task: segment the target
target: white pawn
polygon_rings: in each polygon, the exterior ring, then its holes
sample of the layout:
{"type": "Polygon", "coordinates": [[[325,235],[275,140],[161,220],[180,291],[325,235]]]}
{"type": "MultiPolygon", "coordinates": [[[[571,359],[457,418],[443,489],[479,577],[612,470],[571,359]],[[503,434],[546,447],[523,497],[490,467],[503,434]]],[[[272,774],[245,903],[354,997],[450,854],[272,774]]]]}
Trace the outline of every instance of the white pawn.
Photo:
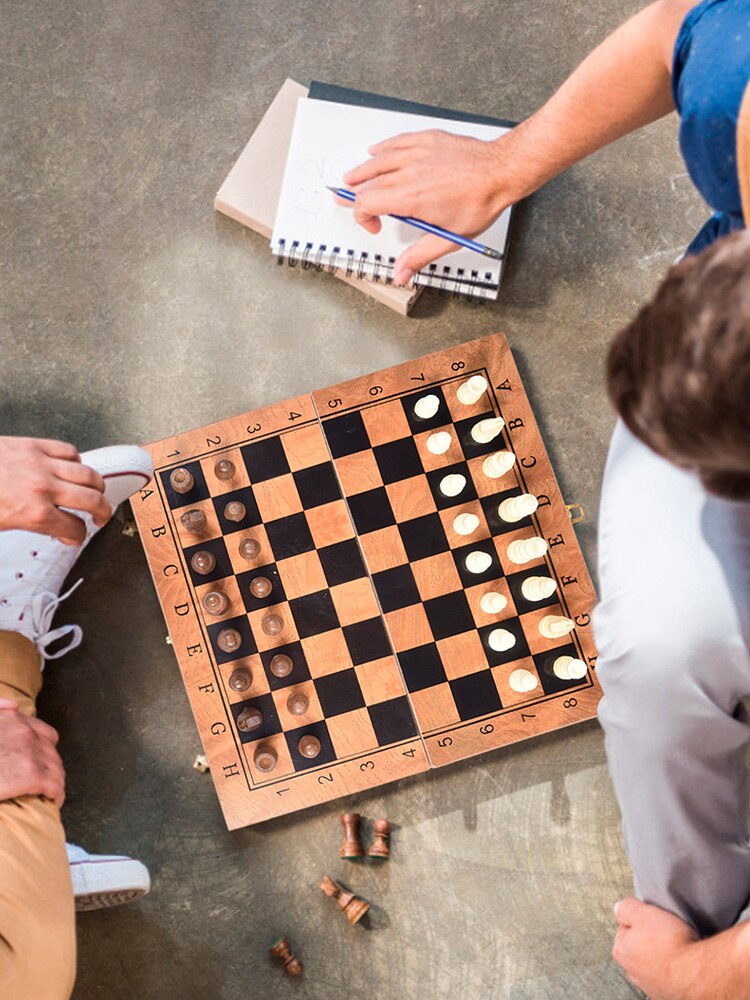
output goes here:
{"type": "Polygon", "coordinates": [[[516,540],[510,543],[507,550],[508,558],[515,563],[521,565],[544,556],[548,549],[548,545],[545,539],[538,537],[530,537],[532,538],[516,540]]]}
{"type": "Polygon", "coordinates": [[[541,619],[539,623],[539,631],[542,636],[549,639],[554,639],[561,638],[570,633],[575,627],[575,622],[567,617],[561,616],[548,615],[541,619]]]}
{"type": "Polygon", "coordinates": [[[509,472],[516,462],[516,457],[514,453],[507,451],[499,451],[487,457],[484,461],[482,466],[482,470],[485,476],[489,478],[499,478],[509,472]]]}
{"type": "Polygon", "coordinates": [[[418,399],[414,407],[414,415],[420,419],[431,419],[437,412],[440,405],[439,397],[433,394],[430,394],[418,399]]]}
{"type": "Polygon", "coordinates": [[[465,562],[466,569],[470,572],[476,574],[481,574],[487,571],[492,564],[492,557],[489,553],[479,550],[470,552],[466,557],[465,562]]]}
{"type": "Polygon", "coordinates": [[[490,592],[482,596],[480,603],[481,610],[486,614],[498,614],[507,606],[508,602],[505,596],[497,592],[490,592]]]}
{"type": "Polygon", "coordinates": [[[442,431],[431,434],[427,439],[426,446],[428,451],[437,455],[446,453],[451,445],[452,439],[450,433],[446,431],[442,431]]]}
{"type": "Polygon", "coordinates": [[[524,597],[530,601],[541,601],[551,597],[557,587],[556,581],[549,577],[533,576],[524,580],[521,586],[521,590],[524,597]]]}
{"type": "Polygon", "coordinates": [[[460,535],[465,536],[472,534],[479,526],[480,520],[478,516],[472,513],[462,513],[457,515],[453,522],[453,528],[456,533],[460,535]]]}
{"type": "Polygon", "coordinates": [[[586,676],[587,670],[586,664],[583,660],[574,658],[566,654],[555,659],[552,669],[555,676],[562,680],[576,680],[581,679],[586,676]]]}
{"type": "Polygon", "coordinates": [[[494,651],[503,652],[512,648],[516,643],[515,637],[509,630],[498,628],[492,630],[487,637],[488,644],[494,651]]]}
{"type": "Polygon", "coordinates": [[[439,488],[442,494],[449,497],[454,497],[461,493],[466,485],[466,478],[460,474],[456,473],[447,475],[440,481],[439,488]]]}
{"type": "Polygon", "coordinates": [[[482,375],[473,375],[457,389],[457,397],[460,402],[465,405],[471,405],[478,401],[488,388],[488,382],[482,375]]]}
{"type": "Polygon", "coordinates": [[[498,507],[498,514],[501,519],[507,522],[516,522],[534,513],[538,507],[538,501],[536,497],[531,494],[523,494],[516,497],[512,497],[502,501],[498,507]]]}
{"type": "Polygon", "coordinates": [[[471,430],[471,436],[474,441],[480,444],[486,444],[490,442],[500,434],[504,426],[504,421],[502,417],[487,418],[476,423],[471,430]]]}
{"type": "Polygon", "coordinates": [[[527,693],[534,690],[538,685],[538,679],[531,671],[520,668],[512,671],[508,679],[508,683],[512,690],[518,693],[527,693]]]}

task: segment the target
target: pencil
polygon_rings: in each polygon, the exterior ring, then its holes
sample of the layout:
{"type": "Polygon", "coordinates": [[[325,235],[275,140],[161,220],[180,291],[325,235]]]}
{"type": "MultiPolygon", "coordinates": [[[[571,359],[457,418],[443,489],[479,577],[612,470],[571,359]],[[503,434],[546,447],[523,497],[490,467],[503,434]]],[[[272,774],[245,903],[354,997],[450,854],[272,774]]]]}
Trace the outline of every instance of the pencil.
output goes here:
{"type": "MultiPolygon", "coordinates": [[[[485,256],[498,260],[503,260],[504,253],[469,238],[464,237],[422,220],[393,214],[389,214],[390,217],[428,233],[432,234],[458,244],[463,247],[485,256]]],[[[341,198],[354,203],[356,198],[355,193],[343,188],[337,188],[326,185],[327,189],[341,198]]]]}

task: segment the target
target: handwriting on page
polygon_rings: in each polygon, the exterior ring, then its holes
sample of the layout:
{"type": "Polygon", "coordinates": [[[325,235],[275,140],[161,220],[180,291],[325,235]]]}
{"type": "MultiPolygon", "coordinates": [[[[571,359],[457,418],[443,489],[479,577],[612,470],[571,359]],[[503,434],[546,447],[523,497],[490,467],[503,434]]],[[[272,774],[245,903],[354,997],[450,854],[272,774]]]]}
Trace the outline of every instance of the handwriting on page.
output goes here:
{"type": "Polygon", "coordinates": [[[314,219],[333,204],[333,196],[325,187],[330,186],[341,186],[344,173],[353,165],[351,156],[339,152],[334,155],[319,159],[309,158],[301,161],[295,176],[294,199],[294,207],[296,211],[314,219]]]}

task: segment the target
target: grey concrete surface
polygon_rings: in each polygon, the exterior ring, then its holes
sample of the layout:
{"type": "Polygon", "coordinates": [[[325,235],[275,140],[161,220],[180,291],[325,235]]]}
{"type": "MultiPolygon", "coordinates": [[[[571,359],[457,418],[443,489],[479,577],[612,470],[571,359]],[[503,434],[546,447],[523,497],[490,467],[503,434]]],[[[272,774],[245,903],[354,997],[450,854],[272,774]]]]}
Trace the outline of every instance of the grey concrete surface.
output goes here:
{"type": "MultiPolygon", "coordinates": [[[[63,437],[84,448],[122,441],[146,441],[502,329],[510,336],[566,498],[582,502],[589,515],[579,534],[590,565],[595,563],[596,511],[606,446],[613,422],[602,386],[606,342],[636,308],[703,219],[705,212],[678,154],[674,118],[653,125],[566,173],[521,207],[506,281],[497,303],[481,308],[425,294],[412,319],[403,319],[324,275],[277,268],[262,239],[212,212],[213,195],[284,78],[318,79],[519,119],[531,113],[595,43],[641,4],[636,0],[441,0],[327,0],[272,3],[208,0],[15,0],[2,8],[3,130],[2,294],[0,432],[63,437]]],[[[321,1000],[486,1000],[622,1000],[637,995],[610,960],[613,903],[630,889],[600,731],[593,723],[346,801],[368,816],[387,815],[396,825],[393,860],[383,869],[351,868],[337,860],[339,802],[231,834],[225,831],[210,781],[190,768],[199,743],[140,545],[110,525],[80,561],[86,584],[65,604],[59,618],[85,627],[83,647],[47,670],[40,711],[61,733],[69,784],[64,816],[69,838],[94,851],[132,852],[150,865],[154,890],[140,905],[80,916],[78,1000],[256,1000],[296,996],[321,1000]],[[374,903],[370,929],[348,928],[315,887],[324,872],[342,877],[374,903]],[[308,969],[302,982],[289,981],[266,957],[271,937],[286,930],[308,969]]]]}

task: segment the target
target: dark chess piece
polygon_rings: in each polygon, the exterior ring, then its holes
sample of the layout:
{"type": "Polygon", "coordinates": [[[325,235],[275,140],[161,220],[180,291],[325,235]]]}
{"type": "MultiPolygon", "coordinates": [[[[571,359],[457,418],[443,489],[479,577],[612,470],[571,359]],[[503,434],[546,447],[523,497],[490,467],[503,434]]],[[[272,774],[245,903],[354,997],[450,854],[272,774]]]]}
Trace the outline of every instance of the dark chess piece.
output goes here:
{"type": "Polygon", "coordinates": [[[275,654],[270,661],[270,671],[276,678],[283,678],[289,676],[293,669],[293,661],[287,654],[275,654]]]}
{"type": "Polygon", "coordinates": [[[237,667],[230,676],[228,683],[230,688],[237,692],[243,692],[247,690],[251,687],[252,680],[252,676],[249,670],[245,667],[237,667]]]}
{"type": "Polygon", "coordinates": [[[284,963],[287,973],[293,976],[301,976],[304,968],[302,963],[291,953],[290,945],[287,938],[284,936],[277,939],[273,944],[269,950],[270,954],[284,963]]]}
{"type": "Polygon", "coordinates": [[[191,564],[193,571],[201,575],[208,575],[213,571],[216,565],[216,560],[214,555],[210,552],[206,550],[197,551],[192,557],[191,564]]]}
{"type": "Polygon", "coordinates": [[[375,839],[368,851],[368,858],[375,860],[387,860],[390,856],[389,839],[391,827],[389,821],[382,819],[373,822],[373,831],[375,835],[375,839]]]}
{"type": "Polygon", "coordinates": [[[291,693],[288,699],[286,707],[289,712],[294,715],[302,715],[306,713],[309,707],[309,698],[302,692],[291,693]]]}
{"type": "Polygon", "coordinates": [[[261,620],[261,627],[266,634],[272,636],[278,636],[283,630],[284,626],[284,622],[281,616],[275,613],[269,613],[261,620]]]}
{"type": "Polygon", "coordinates": [[[261,744],[256,748],[253,759],[256,767],[263,772],[270,772],[274,770],[278,760],[278,755],[275,749],[270,746],[261,744]]]}
{"type": "Polygon", "coordinates": [[[192,490],[195,484],[194,478],[192,474],[188,469],[183,468],[179,468],[172,471],[170,475],[170,484],[175,493],[180,494],[186,494],[192,490]]]}
{"type": "Polygon", "coordinates": [[[343,813],[340,818],[344,831],[344,840],[339,852],[340,858],[350,860],[358,860],[364,857],[365,852],[361,843],[359,831],[360,819],[360,814],[356,813],[343,813]]]}
{"type": "Polygon", "coordinates": [[[231,460],[225,459],[219,459],[214,466],[214,473],[217,478],[223,481],[231,480],[235,474],[235,465],[231,460]]]}
{"type": "Polygon", "coordinates": [[[244,559],[253,560],[257,558],[260,552],[260,544],[256,539],[249,537],[242,540],[239,547],[239,553],[244,559]]]}
{"type": "Polygon", "coordinates": [[[197,535],[204,531],[207,525],[207,519],[204,512],[197,509],[193,509],[182,514],[180,520],[183,527],[188,533],[197,535]]]}
{"type": "Polygon", "coordinates": [[[333,899],[352,925],[357,923],[369,909],[369,904],[335,882],[326,875],[321,883],[320,887],[329,898],[333,899]]]}
{"type": "Polygon", "coordinates": [[[217,637],[217,645],[222,652],[229,653],[236,652],[240,647],[242,643],[242,637],[238,630],[232,628],[228,628],[220,631],[217,637]]]}
{"type": "Polygon", "coordinates": [[[252,732],[260,727],[263,722],[263,716],[261,711],[255,706],[248,706],[239,713],[236,720],[238,728],[244,732],[252,732]]]}
{"type": "Polygon", "coordinates": [[[300,755],[308,759],[314,759],[321,753],[321,744],[318,738],[311,735],[302,736],[298,744],[298,750],[300,755]]]}
{"type": "Polygon", "coordinates": [[[246,508],[244,504],[239,501],[230,501],[224,508],[224,517],[231,522],[240,522],[246,517],[246,508]]]}
{"type": "Polygon", "coordinates": [[[250,590],[253,597],[260,599],[264,599],[272,593],[273,586],[270,580],[265,577],[259,576],[253,578],[250,584],[250,590]]]}
{"type": "Polygon", "coordinates": [[[201,602],[203,607],[207,613],[213,616],[218,616],[223,614],[227,609],[229,605],[229,599],[225,594],[219,591],[211,591],[203,597],[201,602]]]}

